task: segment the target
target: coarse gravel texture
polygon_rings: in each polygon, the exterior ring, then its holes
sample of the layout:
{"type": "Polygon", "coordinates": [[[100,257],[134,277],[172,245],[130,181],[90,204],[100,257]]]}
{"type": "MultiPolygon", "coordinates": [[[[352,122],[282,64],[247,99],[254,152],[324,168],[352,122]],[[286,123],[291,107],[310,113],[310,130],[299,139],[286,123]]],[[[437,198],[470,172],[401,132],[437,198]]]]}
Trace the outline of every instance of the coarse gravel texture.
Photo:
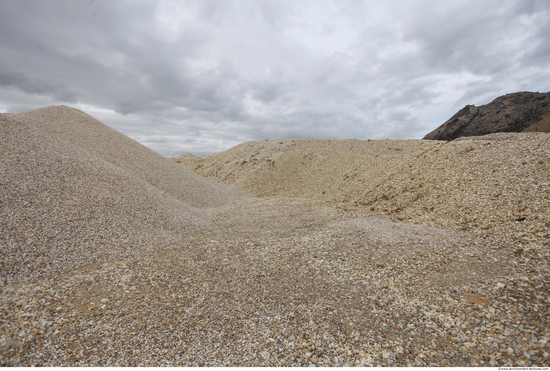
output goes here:
{"type": "Polygon", "coordinates": [[[249,201],[218,214],[210,229],[193,231],[184,244],[173,245],[153,254],[81,268],[40,282],[4,288],[0,297],[2,332],[1,365],[188,366],[490,366],[543,366],[549,363],[550,331],[548,304],[550,284],[547,264],[541,250],[530,250],[518,255],[510,242],[492,237],[429,228],[422,238],[408,238],[409,225],[300,199],[265,198],[249,201]],[[373,218],[393,229],[399,239],[371,224],[373,218]]]}
{"type": "Polygon", "coordinates": [[[189,228],[177,240],[153,249],[138,249],[135,253],[83,264],[3,285],[0,298],[0,365],[7,366],[141,366],[545,366],[549,366],[550,338],[549,303],[548,176],[549,145],[546,133],[494,140],[489,138],[450,142],[402,141],[267,141],[247,143],[202,159],[184,155],[189,167],[215,180],[244,187],[259,197],[245,200],[240,192],[237,205],[211,209],[203,228],[189,228]]]}
{"type": "Polygon", "coordinates": [[[78,110],[61,105],[15,114],[0,114],[0,187],[0,268],[2,273],[0,284],[56,272],[107,259],[127,257],[139,250],[155,249],[182,238],[187,230],[205,227],[213,210],[247,198],[245,191],[202,178],[78,110]]]}
{"type": "Polygon", "coordinates": [[[395,220],[435,227],[455,229],[483,234],[491,230],[525,244],[541,237],[546,243],[550,235],[550,133],[499,133],[485,136],[464,138],[450,142],[418,140],[275,140],[244,143],[225,151],[200,158],[189,154],[176,157],[175,161],[210,179],[245,188],[259,197],[296,197],[314,200],[345,209],[366,211],[375,214],[391,215],[395,220]]]}

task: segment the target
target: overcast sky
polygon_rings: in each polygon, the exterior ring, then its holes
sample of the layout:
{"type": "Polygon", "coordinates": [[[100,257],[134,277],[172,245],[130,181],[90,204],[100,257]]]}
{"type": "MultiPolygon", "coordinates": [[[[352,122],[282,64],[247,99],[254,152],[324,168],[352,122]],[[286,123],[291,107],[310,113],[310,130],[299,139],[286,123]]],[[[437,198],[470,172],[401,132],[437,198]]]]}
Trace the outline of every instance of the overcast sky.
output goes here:
{"type": "Polygon", "coordinates": [[[387,1],[263,0],[130,1],[116,0],[0,0],[0,112],[18,112],[51,105],[67,105],[81,110],[166,156],[193,153],[200,155],[221,151],[250,140],[294,138],[323,139],[393,139],[420,138],[444,122],[466,104],[483,105],[501,95],[519,91],[550,92],[550,0],[387,1]]]}

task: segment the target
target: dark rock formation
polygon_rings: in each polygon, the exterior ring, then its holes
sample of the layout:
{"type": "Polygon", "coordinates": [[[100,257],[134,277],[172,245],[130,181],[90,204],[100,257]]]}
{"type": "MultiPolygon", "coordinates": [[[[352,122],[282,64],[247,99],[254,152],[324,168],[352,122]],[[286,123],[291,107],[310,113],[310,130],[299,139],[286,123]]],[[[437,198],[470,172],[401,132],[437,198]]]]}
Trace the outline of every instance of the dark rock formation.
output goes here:
{"type": "Polygon", "coordinates": [[[519,92],[498,97],[489,104],[477,107],[473,105],[467,105],[442,125],[424,137],[424,139],[437,140],[453,140],[460,137],[477,136],[500,132],[544,131],[549,132],[550,127],[547,123],[550,119],[550,92],[545,93],[527,92],[519,92]]]}

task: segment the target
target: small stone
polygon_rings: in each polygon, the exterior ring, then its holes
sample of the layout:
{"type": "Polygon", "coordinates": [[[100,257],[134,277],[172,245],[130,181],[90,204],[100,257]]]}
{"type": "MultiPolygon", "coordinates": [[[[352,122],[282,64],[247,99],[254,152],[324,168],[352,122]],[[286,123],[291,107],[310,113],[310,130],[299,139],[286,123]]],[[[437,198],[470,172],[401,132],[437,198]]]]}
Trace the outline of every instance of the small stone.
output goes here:
{"type": "Polygon", "coordinates": [[[15,341],[10,341],[5,344],[5,348],[8,349],[9,349],[13,346],[17,344],[19,341],[17,340],[13,340],[15,341]]]}
{"type": "Polygon", "coordinates": [[[100,300],[101,303],[105,304],[109,302],[109,299],[104,298],[100,300]]]}
{"type": "Polygon", "coordinates": [[[30,313],[21,312],[15,316],[15,318],[32,317],[36,316],[35,315],[30,313]]]}
{"type": "Polygon", "coordinates": [[[470,302],[470,303],[483,305],[488,304],[488,300],[476,294],[472,293],[462,293],[463,297],[470,302]]]}

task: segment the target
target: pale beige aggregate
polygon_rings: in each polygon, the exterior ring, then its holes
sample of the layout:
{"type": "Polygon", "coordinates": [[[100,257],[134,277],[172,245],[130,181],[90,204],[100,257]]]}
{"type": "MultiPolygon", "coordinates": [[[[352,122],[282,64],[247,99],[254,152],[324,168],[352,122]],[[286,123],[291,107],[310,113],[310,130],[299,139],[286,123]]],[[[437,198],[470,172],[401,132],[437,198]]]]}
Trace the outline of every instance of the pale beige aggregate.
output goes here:
{"type": "Polygon", "coordinates": [[[550,236],[550,133],[498,133],[482,137],[466,138],[449,142],[417,140],[274,140],[243,143],[228,150],[201,158],[191,155],[178,156],[174,160],[203,176],[221,182],[246,188],[257,196],[298,197],[320,201],[349,210],[362,210],[374,214],[390,215],[394,220],[448,229],[503,234],[528,244],[531,238],[543,237],[547,241],[550,236]]]}
{"type": "MultiPolygon", "coordinates": [[[[550,348],[548,198],[549,135],[535,134],[510,139],[443,142],[407,141],[267,141],[247,143],[202,159],[182,155],[188,167],[212,179],[244,187],[261,197],[250,200],[233,188],[221,204],[239,203],[221,210],[208,203],[199,218],[206,228],[185,228],[176,241],[160,240],[147,234],[144,241],[159,246],[86,264],[69,265],[33,280],[10,281],[0,292],[0,364],[4,366],[40,365],[151,366],[524,366],[548,366],[550,348]]],[[[208,186],[190,190],[200,200],[210,193],[208,186]]],[[[117,246],[133,250],[118,240],[117,246]]]]}
{"type": "Polygon", "coordinates": [[[247,197],[245,191],[202,178],[78,110],[60,105],[16,114],[0,114],[0,188],[0,265],[1,273],[0,284],[49,274],[108,259],[129,257],[137,251],[158,248],[182,238],[187,230],[206,227],[213,208],[229,205],[247,197]]]}
{"type": "Polygon", "coordinates": [[[106,365],[259,366],[436,366],[547,365],[550,331],[548,320],[548,268],[534,250],[518,256],[507,242],[475,235],[466,235],[446,241],[372,241],[368,232],[359,228],[334,228],[327,225],[370,217],[305,200],[269,198],[250,201],[220,213],[212,223],[212,229],[190,232],[185,242],[148,255],[82,268],[39,283],[7,287],[0,296],[3,329],[1,361],[5,365],[106,365]]]}

